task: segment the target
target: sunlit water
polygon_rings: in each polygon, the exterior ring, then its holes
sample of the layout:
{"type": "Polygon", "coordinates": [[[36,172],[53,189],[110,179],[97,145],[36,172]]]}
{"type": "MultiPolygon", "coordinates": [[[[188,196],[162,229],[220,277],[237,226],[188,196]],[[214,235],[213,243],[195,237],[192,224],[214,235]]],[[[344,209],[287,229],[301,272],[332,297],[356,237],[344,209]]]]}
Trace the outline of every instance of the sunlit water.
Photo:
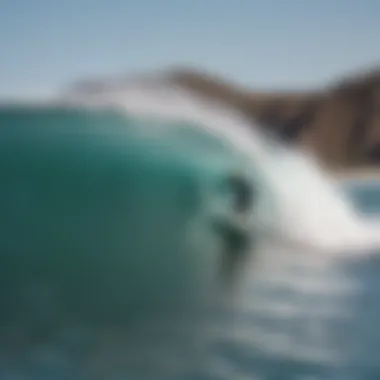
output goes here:
{"type": "Polygon", "coordinates": [[[62,108],[4,109],[0,111],[2,198],[2,268],[2,298],[3,322],[1,334],[0,379],[156,380],[323,379],[380,379],[378,356],[380,348],[379,310],[380,290],[380,263],[376,253],[380,237],[377,215],[380,209],[380,183],[352,182],[342,189],[310,158],[271,142],[234,114],[155,84],[154,89],[135,87],[91,95],[70,95],[69,103],[85,105],[87,110],[72,111],[62,108]],[[251,256],[234,288],[227,291],[220,283],[218,272],[220,240],[211,230],[209,221],[232,212],[219,186],[231,171],[243,172],[258,187],[260,195],[248,221],[255,243],[251,256]],[[190,313],[211,300],[216,304],[205,316],[190,313]],[[140,306],[138,299],[148,300],[141,313],[131,312],[140,306]],[[173,312],[165,303],[169,298],[169,304],[181,305],[173,312]],[[143,257],[133,256],[136,251],[145,253],[143,257]],[[57,256],[61,257],[59,265],[54,264],[57,256]],[[178,310],[187,310],[184,317],[178,310]]]}

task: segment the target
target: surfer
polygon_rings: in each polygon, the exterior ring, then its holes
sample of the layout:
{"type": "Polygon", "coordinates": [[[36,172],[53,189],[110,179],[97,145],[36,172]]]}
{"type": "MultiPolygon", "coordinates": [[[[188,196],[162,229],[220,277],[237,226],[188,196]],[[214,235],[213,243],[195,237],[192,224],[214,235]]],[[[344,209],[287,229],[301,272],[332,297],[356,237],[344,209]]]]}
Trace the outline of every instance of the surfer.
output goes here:
{"type": "Polygon", "coordinates": [[[214,226],[223,239],[223,253],[221,269],[221,274],[224,281],[228,283],[234,280],[236,273],[246,257],[252,242],[251,235],[247,222],[247,218],[254,203],[257,195],[252,185],[240,174],[234,173],[227,178],[227,185],[234,196],[232,208],[232,214],[226,218],[219,218],[215,221],[214,226]]]}

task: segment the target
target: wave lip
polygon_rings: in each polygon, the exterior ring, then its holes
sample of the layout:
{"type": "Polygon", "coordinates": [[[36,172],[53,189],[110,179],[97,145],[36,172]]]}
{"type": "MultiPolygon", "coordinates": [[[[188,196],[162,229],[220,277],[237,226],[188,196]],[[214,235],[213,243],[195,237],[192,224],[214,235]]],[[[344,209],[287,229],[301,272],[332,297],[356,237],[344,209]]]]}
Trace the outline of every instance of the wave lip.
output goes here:
{"type": "Polygon", "coordinates": [[[150,116],[172,120],[193,122],[196,127],[222,140],[234,150],[247,158],[264,192],[264,197],[270,197],[274,213],[271,233],[294,244],[329,253],[341,251],[352,252],[380,247],[380,223],[367,224],[355,212],[351,200],[334,183],[334,179],[319,166],[317,161],[311,156],[286,148],[278,142],[263,135],[262,128],[257,128],[246,120],[233,107],[200,97],[183,86],[179,86],[164,74],[138,77],[130,79],[123,78],[119,80],[115,78],[71,89],[60,98],[66,102],[92,107],[114,107],[142,117],[150,116]]]}

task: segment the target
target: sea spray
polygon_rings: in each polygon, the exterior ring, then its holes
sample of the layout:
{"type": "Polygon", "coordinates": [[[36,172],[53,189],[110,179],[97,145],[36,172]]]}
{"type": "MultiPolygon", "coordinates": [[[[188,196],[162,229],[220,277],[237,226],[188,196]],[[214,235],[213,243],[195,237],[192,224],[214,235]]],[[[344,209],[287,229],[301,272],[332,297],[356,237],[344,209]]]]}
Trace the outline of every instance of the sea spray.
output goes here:
{"type": "Polygon", "coordinates": [[[138,80],[129,85],[109,86],[102,90],[89,93],[68,93],[65,100],[92,107],[118,107],[142,117],[151,116],[181,121],[189,120],[220,139],[235,150],[246,156],[256,172],[256,178],[272,205],[271,211],[275,213],[271,219],[274,223],[271,227],[273,235],[281,236],[292,244],[299,244],[314,250],[333,252],[341,250],[354,251],[361,247],[380,246],[380,236],[371,229],[367,229],[355,213],[351,203],[335,185],[331,177],[321,168],[313,157],[296,150],[286,148],[274,139],[268,140],[256,126],[248,123],[235,110],[203,98],[199,98],[195,94],[166,82],[165,78],[154,77],[143,80],[139,85],[138,80]]]}

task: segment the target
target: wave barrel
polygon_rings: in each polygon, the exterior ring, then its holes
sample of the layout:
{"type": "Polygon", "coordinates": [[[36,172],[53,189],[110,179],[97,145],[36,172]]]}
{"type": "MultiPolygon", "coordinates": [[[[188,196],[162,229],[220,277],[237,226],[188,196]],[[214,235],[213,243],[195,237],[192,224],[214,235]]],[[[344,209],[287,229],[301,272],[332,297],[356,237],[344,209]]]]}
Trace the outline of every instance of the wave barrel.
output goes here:
{"type": "Polygon", "coordinates": [[[0,351],[6,353],[8,365],[0,365],[0,378],[5,379],[14,373],[35,379],[45,379],[56,374],[68,374],[64,378],[77,379],[78,373],[85,373],[88,379],[94,378],[101,355],[105,373],[96,379],[113,379],[109,373],[143,374],[144,378],[161,379],[157,367],[164,366],[165,359],[153,364],[145,357],[154,348],[164,356],[165,350],[181,347],[191,352],[181,355],[189,360],[196,350],[191,351],[189,341],[198,337],[203,313],[212,302],[221,282],[221,257],[229,238],[213,227],[213,218],[207,213],[211,202],[215,197],[213,183],[223,180],[223,171],[211,170],[190,159],[176,145],[165,143],[165,139],[147,138],[134,120],[115,111],[57,107],[17,107],[0,108],[0,337],[0,351]],[[120,364],[115,364],[115,349],[121,355],[120,364]]]}

